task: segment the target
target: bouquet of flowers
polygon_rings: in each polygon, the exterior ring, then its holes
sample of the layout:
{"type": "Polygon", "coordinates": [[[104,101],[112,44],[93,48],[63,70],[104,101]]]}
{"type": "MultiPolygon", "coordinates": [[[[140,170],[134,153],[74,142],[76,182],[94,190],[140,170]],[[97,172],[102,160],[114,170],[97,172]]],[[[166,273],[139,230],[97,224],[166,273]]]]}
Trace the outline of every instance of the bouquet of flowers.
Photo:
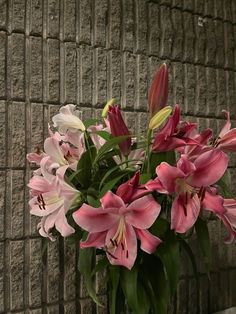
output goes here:
{"type": "Polygon", "coordinates": [[[180,120],[180,108],[177,104],[173,109],[167,105],[168,93],[168,69],[164,63],[155,75],[148,93],[148,102],[150,118],[145,134],[131,134],[123,119],[120,108],[114,98],[108,102],[102,112],[101,121],[90,119],[82,122],[76,113],[76,105],[68,105],[61,107],[60,112],[52,118],[53,124],[49,129],[49,136],[44,143],[44,150],[38,150],[27,155],[27,159],[38,166],[28,184],[32,197],[29,203],[32,215],[41,217],[38,227],[40,235],[53,241],[58,235],[73,238],[80,247],[79,262],[79,269],[85,280],[88,293],[95,302],[102,306],[95,292],[93,281],[95,273],[106,270],[106,281],[110,313],[122,313],[127,306],[133,313],[166,313],[170,295],[174,293],[177,285],[180,265],[180,249],[186,251],[192,263],[193,271],[197,274],[196,264],[189,240],[192,234],[196,236],[209,272],[210,267],[210,244],[207,224],[210,219],[220,219],[229,233],[225,242],[233,242],[236,237],[236,200],[231,197],[227,182],[228,152],[236,151],[236,128],[231,129],[231,125],[229,112],[224,111],[226,121],[220,133],[214,137],[211,129],[206,129],[199,133],[196,123],[180,120]]]}

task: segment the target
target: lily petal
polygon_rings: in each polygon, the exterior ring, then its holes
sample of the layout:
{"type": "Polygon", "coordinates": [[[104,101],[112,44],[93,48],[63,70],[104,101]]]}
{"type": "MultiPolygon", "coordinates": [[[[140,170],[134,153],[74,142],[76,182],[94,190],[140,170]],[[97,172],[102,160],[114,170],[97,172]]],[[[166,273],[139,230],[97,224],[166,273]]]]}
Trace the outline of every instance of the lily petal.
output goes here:
{"type": "Polygon", "coordinates": [[[101,248],[105,246],[105,241],[107,232],[98,232],[96,233],[90,233],[85,241],[80,242],[80,247],[83,248],[92,247],[101,248]]]}
{"type": "Polygon", "coordinates": [[[125,206],[124,202],[121,197],[115,194],[110,191],[109,191],[101,198],[101,202],[103,209],[114,209],[125,208],[125,206]]]}
{"type": "Polygon", "coordinates": [[[154,253],[158,245],[159,246],[162,242],[162,240],[157,237],[153,235],[148,231],[147,230],[135,229],[137,237],[138,237],[141,242],[141,249],[146,252],[150,254],[154,253]]]}
{"type": "Polygon", "coordinates": [[[165,189],[170,193],[174,193],[175,191],[175,179],[177,178],[181,178],[185,177],[185,174],[179,169],[175,167],[171,166],[167,163],[166,162],[162,162],[156,169],[156,173],[164,188],[165,189]]]}

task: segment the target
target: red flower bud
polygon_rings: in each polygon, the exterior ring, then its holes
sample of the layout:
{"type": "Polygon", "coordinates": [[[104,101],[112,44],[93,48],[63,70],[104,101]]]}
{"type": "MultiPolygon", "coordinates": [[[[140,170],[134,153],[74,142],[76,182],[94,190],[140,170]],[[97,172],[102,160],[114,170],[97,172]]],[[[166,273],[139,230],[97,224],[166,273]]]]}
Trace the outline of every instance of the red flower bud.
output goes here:
{"type": "MultiPolygon", "coordinates": [[[[122,117],[119,106],[115,105],[109,107],[108,114],[108,119],[110,124],[111,134],[115,137],[121,136],[130,135],[130,133],[122,117]]],[[[118,144],[123,155],[127,156],[130,152],[131,148],[131,138],[128,138],[118,144]]]]}
{"type": "Polygon", "coordinates": [[[168,72],[167,65],[164,63],[159,69],[156,73],[153,80],[148,93],[148,97],[149,111],[151,115],[152,116],[161,109],[166,106],[168,98],[168,72]]]}

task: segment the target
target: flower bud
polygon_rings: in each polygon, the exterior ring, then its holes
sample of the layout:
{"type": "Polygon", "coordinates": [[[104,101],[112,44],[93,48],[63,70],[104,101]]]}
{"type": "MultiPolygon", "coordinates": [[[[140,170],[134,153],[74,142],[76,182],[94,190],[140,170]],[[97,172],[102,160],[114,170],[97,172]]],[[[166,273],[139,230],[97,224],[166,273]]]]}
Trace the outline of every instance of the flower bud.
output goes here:
{"type": "Polygon", "coordinates": [[[151,114],[151,116],[155,115],[156,111],[157,112],[166,106],[168,98],[168,72],[167,65],[164,63],[159,69],[156,73],[153,80],[148,93],[148,97],[149,111],[151,114]]]}
{"type": "Polygon", "coordinates": [[[156,113],[151,119],[149,123],[149,129],[152,130],[157,128],[168,118],[172,111],[172,110],[171,106],[166,106],[168,107],[165,107],[156,113]]]}
{"type": "Polygon", "coordinates": [[[108,111],[110,106],[114,105],[114,104],[116,100],[117,99],[113,98],[109,100],[104,107],[102,113],[102,118],[106,118],[108,111]]]}
{"type": "MultiPolygon", "coordinates": [[[[108,112],[108,119],[110,124],[111,134],[115,137],[121,136],[130,135],[130,133],[122,117],[119,106],[115,105],[114,106],[110,106],[108,112]]],[[[130,152],[131,148],[131,138],[128,138],[118,144],[123,155],[127,156],[130,152]]]]}

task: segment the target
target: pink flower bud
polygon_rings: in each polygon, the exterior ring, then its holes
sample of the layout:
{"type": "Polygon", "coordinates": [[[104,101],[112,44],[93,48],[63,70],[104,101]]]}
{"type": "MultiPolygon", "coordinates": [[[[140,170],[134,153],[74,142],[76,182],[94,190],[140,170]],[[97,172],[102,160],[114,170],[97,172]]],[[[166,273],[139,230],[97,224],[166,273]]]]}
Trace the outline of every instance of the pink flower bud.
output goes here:
{"type": "MultiPolygon", "coordinates": [[[[130,135],[130,133],[122,117],[119,106],[115,105],[109,107],[108,114],[108,119],[110,124],[111,134],[115,137],[121,136],[130,135]]],[[[123,155],[127,156],[130,152],[131,148],[131,138],[128,138],[118,144],[123,155]]]]}
{"type": "Polygon", "coordinates": [[[168,98],[168,72],[167,65],[164,63],[159,69],[156,73],[153,80],[148,93],[148,97],[149,111],[151,115],[152,116],[161,109],[166,106],[168,98]]]}

